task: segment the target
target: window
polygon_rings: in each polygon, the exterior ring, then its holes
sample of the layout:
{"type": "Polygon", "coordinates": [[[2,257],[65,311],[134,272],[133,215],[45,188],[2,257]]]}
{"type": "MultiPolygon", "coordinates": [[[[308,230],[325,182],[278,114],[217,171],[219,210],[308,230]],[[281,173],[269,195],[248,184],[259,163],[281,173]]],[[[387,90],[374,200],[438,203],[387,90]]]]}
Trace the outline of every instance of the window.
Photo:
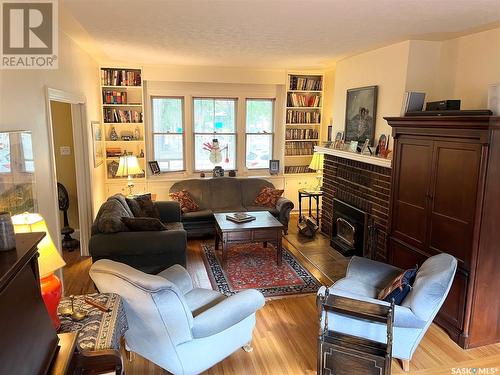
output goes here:
{"type": "Polygon", "coordinates": [[[194,116],[194,147],[195,171],[202,171],[211,170],[216,166],[221,166],[225,169],[236,169],[236,127],[235,123],[236,113],[236,99],[193,98],[194,116]]]}
{"type": "Polygon", "coordinates": [[[34,173],[34,160],[32,146],[32,140],[31,133],[21,133],[21,138],[22,152],[23,158],[22,156],[23,163],[24,161],[23,171],[27,173],[34,173]]]}
{"type": "Polygon", "coordinates": [[[258,169],[269,168],[269,162],[272,158],[273,150],[273,121],[274,99],[247,99],[246,104],[246,167],[249,169],[258,169]]]}
{"type": "Polygon", "coordinates": [[[165,97],[152,97],[153,143],[153,151],[154,159],[158,162],[161,172],[171,172],[184,170],[183,143],[184,128],[183,117],[183,98],[165,97]]]}

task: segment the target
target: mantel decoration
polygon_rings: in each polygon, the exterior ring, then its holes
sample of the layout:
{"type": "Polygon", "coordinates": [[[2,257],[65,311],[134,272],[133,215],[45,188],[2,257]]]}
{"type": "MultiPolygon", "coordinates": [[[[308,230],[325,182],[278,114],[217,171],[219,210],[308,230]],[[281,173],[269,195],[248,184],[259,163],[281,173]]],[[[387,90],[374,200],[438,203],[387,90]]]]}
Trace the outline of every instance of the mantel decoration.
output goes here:
{"type": "Polygon", "coordinates": [[[377,86],[369,86],[367,87],[356,88],[347,90],[345,129],[345,142],[355,141],[362,145],[367,138],[372,145],[374,140],[376,116],[377,96],[378,89],[377,86]]]}

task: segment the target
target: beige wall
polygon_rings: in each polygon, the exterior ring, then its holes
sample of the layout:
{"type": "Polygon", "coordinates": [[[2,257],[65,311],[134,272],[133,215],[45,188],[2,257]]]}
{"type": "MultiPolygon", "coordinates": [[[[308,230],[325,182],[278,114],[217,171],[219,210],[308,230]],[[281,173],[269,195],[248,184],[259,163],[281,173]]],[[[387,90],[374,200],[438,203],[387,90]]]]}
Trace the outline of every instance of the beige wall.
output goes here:
{"type": "Polygon", "coordinates": [[[326,85],[324,115],[325,124],[333,117],[334,131],[344,131],[345,122],[346,91],[351,88],[378,85],[378,100],[375,139],[382,133],[390,133],[391,129],[382,117],[400,115],[405,90],[426,92],[426,100],[462,99],[462,109],[483,109],[487,107],[487,96],[488,86],[500,82],[500,28],[445,41],[422,41],[412,40],[399,43],[367,52],[341,60],[336,64],[334,78],[329,78],[327,82],[334,80],[333,101],[330,99],[332,87],[326,85]]]}
{"type": "MultiPolygon", "coordinates": [[[[335,68],[335,80],[333,98],[333,106],[330,111],[326,102],[325,113],[330,113],[333,118],[333,132],[344,131],[345,125],[346,93],[348,89],[359,87],[377,85],[378,89],[377,111],[375,139],[382,133],[390,133],[390,128],[382,117],[387,116],[399,115],[403,96],[406,86],[406,77],[410,42],[406,41],[361,54],[339,61],[335,68]]],[[[324,119],[329,121],[329,117],[324,119]]]]}
{"type": "MultiPolygon", "coordinates": [[[[68,215],[69,225],[75,229],[79,228],[77,192],[75,161],[72,124],[71,113],[71,105],[66,103],[51,101],[51,110],[53,133],[57,181],[65,186],[69,196],[69,204],[68,215]],[[61,151],[61,147],[69,148],[69,154],[61,151]]],[[[63,216],[63,212],[60,210],[60,219],[61,229],[64,225],[63,216]]]]}
{"type": "MultiPolygon", "coordinates": [[[[49,137],[47,126],[47,114],[45,88],[49,87],[63,90],[86,97],[86,126],[90,126],[90,121],[99,119],[99,96],[98,66],[91,56],[82,50],[69,38],[63,32],[59,32],[59,70],[0,70],[0,130],[32,130],[35,161],[35,177],[39,211],[46,218],[49,228],[55,237],[56,224],[59,218],[57,201],[53,197],[54,188],[48,177],[50,172],[49,137]]],[[[92,170],[93,202],[94,210],[98,209],[100,204],[104,198],[104,166],[92,170]]],[[[91,144],[89,131],[89,146],[91,144]]]]}
{"type": "Polygon", "coordinates": [[[441,72],[450,69],[452,73],[452,83],[445,83],[446,87],[442,92],[449,95],[441,98],[462,99],[462,109],[483,109],[487,107],[487,96],[488,86],[496,83],[500,83],[500,27],[492,30],[482,32],[469,35],[452,40],[443,42],[443,57],[441,63],[441,72]]]}

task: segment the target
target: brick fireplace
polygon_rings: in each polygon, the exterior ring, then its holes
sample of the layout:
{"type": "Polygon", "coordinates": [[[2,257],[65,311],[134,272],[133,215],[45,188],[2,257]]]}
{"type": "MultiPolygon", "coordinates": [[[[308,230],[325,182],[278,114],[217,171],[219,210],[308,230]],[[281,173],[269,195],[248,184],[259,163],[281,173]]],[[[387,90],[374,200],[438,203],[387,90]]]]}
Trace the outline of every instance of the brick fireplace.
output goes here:
{"type": "MultiPolygon", "coordinates": [[[[325,153],[323,177],[323,192],[321,231],[332,238],[334,247],[337,234],[335,224],[338,220],[337,215],[334,220],[334,200],[337,200],[362,212],[366,213],[367,220],[364,237],[364,251],[360,254],[380,261],[386,261],[387,245],[386,241],[388,224],[391,172],[390,161],[388,160],[325,148],[317,147],[318,151],[325,153]]],[[[342,223],[346,222],[342,217],[342,223]]]]}

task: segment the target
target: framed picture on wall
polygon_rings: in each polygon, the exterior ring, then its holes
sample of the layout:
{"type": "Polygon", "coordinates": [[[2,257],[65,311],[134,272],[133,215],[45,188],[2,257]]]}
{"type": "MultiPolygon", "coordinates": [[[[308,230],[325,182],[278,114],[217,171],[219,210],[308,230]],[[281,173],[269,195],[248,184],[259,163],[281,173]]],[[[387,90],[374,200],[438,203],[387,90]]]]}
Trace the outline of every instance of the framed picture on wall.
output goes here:
{"type": "Polygon", "coordinates": [[[378,86],[369,86],[367,87],[356,88],[347,90],[345,128],[345,142],[356,141],[359,143],[363,143],[368,139],[371,145],[374,141],[376,116],[377,98],[378,90],[378,86]]]}
{"type": "Polygon", "coordinates": [[[102,124],[97,121],[92,121],[91,124],[93,150],[94,169],[102,164],[104,160],[104,146],[103,133],[102,124]]]}

